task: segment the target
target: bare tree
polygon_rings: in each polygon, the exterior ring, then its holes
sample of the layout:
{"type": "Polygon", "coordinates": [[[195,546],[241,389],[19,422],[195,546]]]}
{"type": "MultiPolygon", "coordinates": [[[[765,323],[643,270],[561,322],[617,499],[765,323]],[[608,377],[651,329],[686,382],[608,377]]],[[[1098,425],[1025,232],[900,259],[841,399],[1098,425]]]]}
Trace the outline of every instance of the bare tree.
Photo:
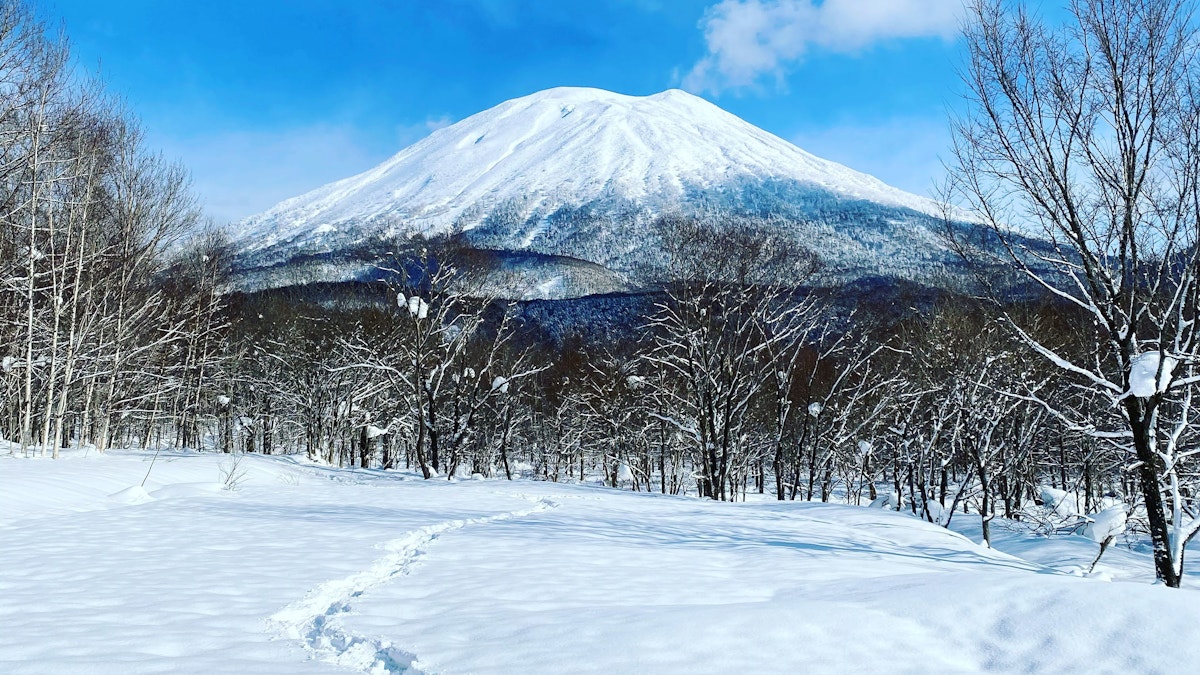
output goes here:
{"type": "Polygon", "coordinates": [[[160,292],[169,251],[195,225],[198,217],[184,171],[148,151],[128,113],[104,93],[101,83],[76,75],[65,37],[48,32],[22,3],[0,4],[0,259],[0,332],[4,375],[0,390],[0,432],[18,438],[22,448],[55,454],[71,441],[96,443],[102,450],[120,432],[132,439],[135,426],[146,444],[174,385],[173,358],[182,335],[179,307],[160,292]]]}
{"type": "MultiPolygon", "coordinates": [[[[399,282],[391,286],[395,304],[389,313],[384,334],[371,342],[342,342],[356,356],[344,367],[374,372],[386,379],[392,391],[409,404],[415,420],[412,447],[426,479],[444,470],[451,478],[463,463],[473,464],[467,454],[475,444],[480,420],[490,409],[495,412],[497,400],[514,393],[524,380],[546,368],[532,363],[528,351],[513,347],[510,303],[495,303],[482,292],[482,280],[471,275],[471,269],[458,267],[460,251],[452,245],[436,246],[430,243],[411,255],[397,254],[388,270],[399,282]]],[[[502,438],[502,447],[507,454],[509,438],[502,438]]],[[[505,424],[512,425],[513,417],[509,414],[505,424]]]]}
{"type": "Polygon", "coordinates": [[[1200,108],[1194,4],[1188,0],[1071,0],[1067,22],[1054,25],[1009,0],[971,0],[966,35],[970,59],[965,71],[969,110],[956,124],[955,162],[950,194],[1005,244],[1012,260],[1033,283],[1083,318],[1078,328],[1093,334],[1095,349],[1085,354],[1062,354],[1038,338],[1023,321],[1010,315],[1008,325],[1027,347],[1096,395],[1102,404],[1082,417],[1053,404],[1046,407],[1069,427],[1128,450],[1147,515],[1157,576],[1168,586],[1180,586],[1184,546],[1200,529],[1197,506],[1184,482],[1194,453],[1190,421],[1195,365],[1199,363],[1197,310],[1200,297],[1200,108]],[[1024,244],[1016,233],[1033,233],[1049,243],[1044,247],[1024,244]]]}
{"type": "Polygon", "coordinates": [[[698,487],[702,496],[723,500],[734,497],[737,478],[754,459],[748,446],[752,407],[775,379],[779,368],[795,344],[802,344],[821,324],[815,300],[802,296],[797,289],[815,269],[815,259],[780,233],[729,228],[689,219],[673,218],[657,223],[664,241],[670,242],[667,295],[647,324],[654,343],[645,357],[653,368],[667,371],[673,377],[658,393],[667,406],[660,416],[693,442],[699,470],[698,487]]]}

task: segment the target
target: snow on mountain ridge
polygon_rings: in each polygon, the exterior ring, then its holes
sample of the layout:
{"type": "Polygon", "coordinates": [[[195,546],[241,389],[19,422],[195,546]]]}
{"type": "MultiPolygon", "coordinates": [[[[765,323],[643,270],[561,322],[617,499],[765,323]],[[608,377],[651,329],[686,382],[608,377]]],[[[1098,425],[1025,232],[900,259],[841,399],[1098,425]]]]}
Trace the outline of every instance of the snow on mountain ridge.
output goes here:
{"type": "MultiPolygon", "coordinates": [[[[469,229],[481,223],[492,207],[517,200],[531,207],[559,208],[614,197],[633,203],[680,201],[688,188],[717,186],[741,179],[790,180],[822,188],[838,196],[937,215],[933,201],[895,189],[872,177],[815,156],[734,116],[708,101],[676,89],[638,98],[597,89],[563,87],[551,89],[505,102],[435,132],[372,169],[282,202],[264,213],[245,220],[234,237],[243,251],[260,250],[281,244],[310,242],[338,236],[339,224],[369,225],[392,234],[441,234],[456,228],[469,229]]],[[[520,243],[527,248],[539,232],[527,232],[520,243]]]]}

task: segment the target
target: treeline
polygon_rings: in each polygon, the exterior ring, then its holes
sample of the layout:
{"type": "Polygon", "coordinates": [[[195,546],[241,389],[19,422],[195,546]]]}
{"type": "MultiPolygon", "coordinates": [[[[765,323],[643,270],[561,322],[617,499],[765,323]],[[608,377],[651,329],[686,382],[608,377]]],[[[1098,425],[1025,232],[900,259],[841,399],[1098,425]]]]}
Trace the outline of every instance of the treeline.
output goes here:
{"type": "Polygon", "coordinates": [[[278,292],[235,297],[229,313],[229,350],[212,388],[209,446],[229,451],[306,453],[312,459],[340,466],[419,469],[427,476],[523,476],[556,481],[600,481],[616,487],[735,500],[754,492],[785,500],[887,501],[945,525],[954,511],[1019,518],[1046,485],[1076,494],[1081,508],[1096,510],[1106,496],[1134,499],[1120,445],[1102,443],[1064,423],[1052,409],[1075,405],[1083,415],[1111,416],[1107,401],[1088,399],[1052,366],[1017,342],[1002,312],[1036,323],[1039,337],[1069,356],[1089,353],[1078,337],[1079,314],[1060,302],[1023,300],[1000,307],[948,293],[931,309],[880,316],[858,315],[794,284],[819,270],[815,259],[782,236],[678,218],[658,222],[670,234],[663,290],[636,305],[645,308],[631,331],[637,338],[613,343],[580,335],[554,346],[521,321],[515,303],[480,299],[461,250],[449,243],[430,242],[395,260],[395,281],[365,299],[324,302],[278,292]]]}
{"type": "Polygon", "coordinates": [[[102,449],[114,443],[147,445],[160,420],[169,419],[186,429],[193,420],[205,388],[206,369],[217,355],[220,237],[180,244],[201,225],[185,171],[147,150],[135,121],[103,87],[73,71],[68,47],[62,36],[52,36],[20,3],[0,3],[0,436],[23,452],[54,453],[69,443],[91,443],[102,449]]]}

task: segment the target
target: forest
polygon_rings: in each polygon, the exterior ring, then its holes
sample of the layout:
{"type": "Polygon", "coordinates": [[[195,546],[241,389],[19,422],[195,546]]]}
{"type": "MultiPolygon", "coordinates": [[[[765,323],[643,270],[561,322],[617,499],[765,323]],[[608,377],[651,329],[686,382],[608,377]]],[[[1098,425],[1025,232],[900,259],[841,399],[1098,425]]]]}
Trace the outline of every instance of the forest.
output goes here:
{"type": "MultiPolygon", "coordinates": [[[[426,479],[493,477],[602,482],[612,487],[734,501],[754,492],[783,500],[835,501],[903,509],[942,526],[954,518],[981,518],[986,541],[992,519],[1031,520],[1030,504],[1070,498],[1083,515],[1120,504],[1154,545],[1156,574],[1169,586],[1179,586],[1185,546],[1200,528],[1197,471],[1197,309],[1200,304],[1200,104],[1193,32],[1174,3],[1082,2],[1074,33],[1053,30],[996,2],[973,1],[966,78],[972,111],[954,122],[957,140],[946,198],[972,213],[971,223],[1002,244],[987,248],[947,226],[947,239],[979,275],[938,291],[935,302],[882,314],[837,304],[805,285],[822,263],[778,234],[683,217],[661,217],[665,262],[622,341],[581,333],[550,344],[522,320],[517,303],[487,296],[469,251],[452,240],[397,241],[387,276],[367,298],[295,290],[238,294],[233,285],[236,250],[201,216],[185,171],[148,148],[131,113],[102,84],[74,67],[67,42],[17,4],[0,7],[0,434],[13,454],[56,455],[62,447],[182,448],[221,453],[301,454],[329,465],[419,470],[426,479]],[[1027,280],[1021,293],[995,281],[998,265],[1027,280]],[[1035,250],[1020,244],[1013,222],[1048,244],[1035,250]]],[[[1049,532],[1083,526],[1085,519],[1031,522],[1049,532]]]]}

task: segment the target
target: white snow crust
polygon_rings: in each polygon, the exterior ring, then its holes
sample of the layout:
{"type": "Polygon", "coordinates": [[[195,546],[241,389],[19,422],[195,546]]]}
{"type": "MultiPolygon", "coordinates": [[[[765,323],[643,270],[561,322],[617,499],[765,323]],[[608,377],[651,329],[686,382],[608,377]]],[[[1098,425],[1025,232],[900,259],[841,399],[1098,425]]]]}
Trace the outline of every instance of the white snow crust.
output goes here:
{"type": "MultiPolygon", "coordinates": [[[[236,490],[220,490],[221,455],[164,451],[139,490],[151,460],[146,452],[68,453],[64,460],[0,458],[0,673],[39,673],[513,673],[1078,672],[1191,672],[1200,660],[1200,604],[1194,591],[1153,586],[1149,552],[1112,546],[1093,579],[1071,573],[1095,557],[1095,544],[1085,536],[1036,537],[993,523],[995,551],[902,512],[839,505],[767,502],[735,504],[523,480],[421,480],[411,473],[327,468],[289,457],[244,456],[246,478],[236,490]]],[[[968,536],[978,538],[976,515],[954,518],[968,536]]]]}

